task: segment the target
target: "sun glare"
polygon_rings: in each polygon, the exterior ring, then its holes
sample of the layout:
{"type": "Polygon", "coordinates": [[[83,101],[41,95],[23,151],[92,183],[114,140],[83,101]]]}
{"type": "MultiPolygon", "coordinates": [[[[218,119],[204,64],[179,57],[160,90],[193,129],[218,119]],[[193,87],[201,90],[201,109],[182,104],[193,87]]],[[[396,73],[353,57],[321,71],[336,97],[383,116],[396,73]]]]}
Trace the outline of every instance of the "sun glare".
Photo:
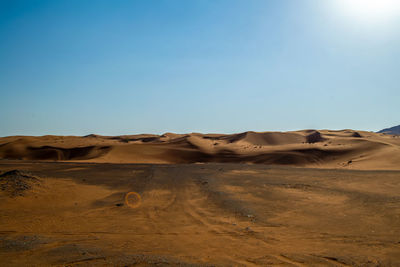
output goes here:
{"type": "Polygon", "coordinates": [[[342,15],[351,18],[358,20],[365,23],[385,23],[392,20],[400,17],[400,0],[336,0],[334,1],[342,15]]]}

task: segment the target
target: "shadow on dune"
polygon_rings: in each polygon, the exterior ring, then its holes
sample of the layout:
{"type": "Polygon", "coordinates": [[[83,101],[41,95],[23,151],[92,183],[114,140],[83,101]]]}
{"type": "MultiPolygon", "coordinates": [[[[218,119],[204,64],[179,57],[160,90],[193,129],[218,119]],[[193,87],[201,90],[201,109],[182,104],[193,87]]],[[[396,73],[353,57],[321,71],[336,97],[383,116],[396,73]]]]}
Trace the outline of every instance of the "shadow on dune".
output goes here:
{"type": "Polygon", "coordinates": [[[259,153],[251,155],[242,155],[230,150],[222,150],[215,154],[208,154],[204,152],[187,150],[188,151],[176,150],[171,149],[162,156],[170,159],[174,163],[205,163],[209,162],[224,163],[243,163],[266,164],[289,165],[301,166],[312,163],[322,163],[331,160],[336,157],[344,156],[353,152],[345,149],[339,150],[326,150],[314,148],[309,149],[302,149],[286,151],[280,151],[264,153],[259,153]]]}
{"type": "Polygon", "coordinates": [[[43,146],[36,148],[32,147],[28,147],[28,150],[30,150],[33,159],[46,160],[46,159],[51,160],[74,160],[91,159],[99,157],[107,153],[111,148],[107,146],[100,147],[94,146],[83,147],[71,148],[62,148],[47,146],[43,146]]]}
{"type": "Polygon", "coordinates": [[[17,150],[9,150],[5,152],[4,158],[11,159],[39,160],[80,160],[91,159],[99,157],[105,154],[110,151],[111,147],[105,146],[100,147],[96,146],[92,146],[71,148],[64,148],[49,146],[42,146],[40,147],[27,147],[26,150],[21,151],[17,150]]]}

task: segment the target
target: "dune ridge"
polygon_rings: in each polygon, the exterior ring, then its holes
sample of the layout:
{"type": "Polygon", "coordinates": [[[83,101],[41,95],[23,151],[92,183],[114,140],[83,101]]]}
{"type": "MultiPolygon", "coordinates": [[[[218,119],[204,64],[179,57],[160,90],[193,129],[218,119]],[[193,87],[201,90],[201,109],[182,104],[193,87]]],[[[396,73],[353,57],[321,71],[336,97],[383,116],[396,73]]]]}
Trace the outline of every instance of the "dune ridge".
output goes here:
{"type": "Polygon", "coordinates": [[[396,170],[400,169],[400,136],[361,131],[347,130],[303,130],[288,132],[255,132],[251,131],[235,134],[207,134],[195,133],[183,134],[167,133],[160,135],[149,134],[114,136],[103,136],[93,134],[81,137],[75,136],[43,136],[39,137],[25,136],[13,136],[0,138],[0,159],[7,160],[32,160],[65,161],[101,162],[118,163],[206,163],[210,162],[229,163],[246,163],[299,166],[325,168],[374,169],[381,169],[396,170]]]}

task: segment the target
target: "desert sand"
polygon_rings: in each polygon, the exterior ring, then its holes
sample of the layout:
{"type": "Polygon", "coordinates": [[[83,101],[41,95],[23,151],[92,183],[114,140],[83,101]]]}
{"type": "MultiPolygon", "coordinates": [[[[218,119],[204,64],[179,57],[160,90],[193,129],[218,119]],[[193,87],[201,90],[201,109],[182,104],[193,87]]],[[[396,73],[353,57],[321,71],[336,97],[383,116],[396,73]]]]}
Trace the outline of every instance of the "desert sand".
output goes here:
{"type": "Polygon", "coordinates": [[[51,265],[62,266],[400,266],[400,137],[361,131],[306,130],[293,132],[248,132],[230,135],[216,134],[175,134],[122,136],[112,137],[92,135],[84,137],[64,136],[50,136],[36,137],[17,136],[0,138],[0,255],[1,266],[51,265]]]}

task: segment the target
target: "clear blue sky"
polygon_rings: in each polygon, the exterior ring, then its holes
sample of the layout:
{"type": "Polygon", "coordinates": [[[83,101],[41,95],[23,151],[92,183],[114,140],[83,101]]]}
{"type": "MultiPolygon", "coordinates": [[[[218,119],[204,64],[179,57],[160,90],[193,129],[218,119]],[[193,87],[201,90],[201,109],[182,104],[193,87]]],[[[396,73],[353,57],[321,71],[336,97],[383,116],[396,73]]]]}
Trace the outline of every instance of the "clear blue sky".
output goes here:
{"type": "Polygon", "coordinates": [[[249,130],[260,131],[314,128],[375,130],[400,124],[400,13],[389,22],[382,17],[372,20],[357,18],[363,14],[345,12],[335,7],[335,0],[259,0],[172,0],[112,1],[90,0],[8,1],[0,0],[0,136],[15,135],[83,135],[91,133],[111,135],[143,133],[184,132],[212,132],[229,133],[249,130]]]}

